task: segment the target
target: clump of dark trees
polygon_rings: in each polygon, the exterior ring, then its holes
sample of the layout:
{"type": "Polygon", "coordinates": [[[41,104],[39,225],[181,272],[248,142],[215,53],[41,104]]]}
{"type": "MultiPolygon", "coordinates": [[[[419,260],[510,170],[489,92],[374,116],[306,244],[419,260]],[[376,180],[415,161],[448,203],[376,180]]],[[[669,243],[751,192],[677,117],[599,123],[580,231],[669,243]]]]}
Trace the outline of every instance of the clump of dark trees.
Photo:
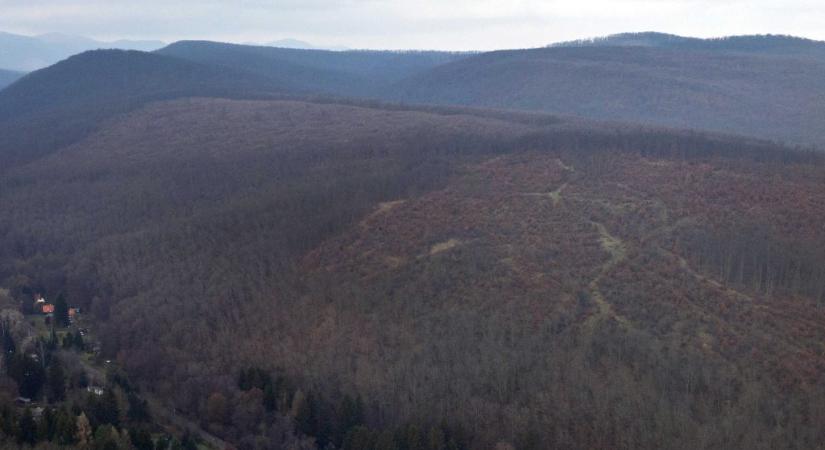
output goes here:
{"type": "Polygon", "coordinates": [[[53,328],[49,339],[40,338],[37,343],[38,353],[26,354],[19,350],[7,321],[0,328],[3,345],[3,365],[6,375],[17,384],[19,396],[14,402],[10,397],[0,397],[0,444],[5,448],[22,448],[48,443],[63,446],[99,450],[193,450],[197,448],[196,440],[188,434],[177,437],[164,433],[152,419],[147,403],[125,374],[117,371],[110,371],[104,392],[100,394],[86,389],[90,385],[85,372],[68,373],[61,361],[60,350],[84,350],[81,333],[67,333],[61,345],[53,328]],[[34,405],[41,405],[36,416],[34,405]]]}
{"type": "MultiPolygon", "coordinates": [[[[427,426],[415,423],[391,427],[371,428],[367,419],[367,408],[361,398],[339,393],[332,398],[311,390],[304,393],[279,370],[274,378],[266,370],[253,367],[239,371],[237,388],[251,398],[261,400],[260,406],[268,413],[288,417],[296,433],[311,438],[311,444],[319,448],[336,448],[349,450],[456,450],[468,448],[467,435],[460,428],[441,423],[434,423],[427,426]]],[[[226,420],[226,398],[219,394],[213,394],[208,401],[207,410],[210,421],[226,420]]],[[[255,448],[256,438],[251,435],[240,439],[242,448],[255,448]]],[[[254,432],[260,425],[254,424],[247,432],[254,432]]]]}

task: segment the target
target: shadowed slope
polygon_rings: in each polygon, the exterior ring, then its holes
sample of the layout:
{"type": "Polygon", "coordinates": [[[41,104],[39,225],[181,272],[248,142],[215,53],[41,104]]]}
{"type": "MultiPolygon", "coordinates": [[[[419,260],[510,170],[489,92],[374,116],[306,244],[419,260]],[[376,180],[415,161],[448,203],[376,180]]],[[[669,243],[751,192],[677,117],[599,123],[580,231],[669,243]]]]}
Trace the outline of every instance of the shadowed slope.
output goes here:
{"type": "Polygon", "coordinates": [[[203,65],[170,57],[134,51],[102,50],[80,54],[50,67],[26,75],[16,83],[0,92],[0,132],[5,137],[0,143],[0,159],[6,167],[15,162],[31,160],[77,140],[98,127],[101,122],[152,100],[196,95],[229,96],[257,95],[281,91],[300,92],[300,87],[278,83],[270,79],[228,69],[203,65]]]}
{"type": "Polygon", "coordinates": [[[469,53],[425,51],[394,52],[390,51],[335,51],[280,48],[240,45],[201,41],[181,41],[160,49],[157,53],[208,64],[232,67],[271,78],[292,80],[316,91],[345,96],[377,96],[392,83],[442,64],[461,59],[469,53]]]}

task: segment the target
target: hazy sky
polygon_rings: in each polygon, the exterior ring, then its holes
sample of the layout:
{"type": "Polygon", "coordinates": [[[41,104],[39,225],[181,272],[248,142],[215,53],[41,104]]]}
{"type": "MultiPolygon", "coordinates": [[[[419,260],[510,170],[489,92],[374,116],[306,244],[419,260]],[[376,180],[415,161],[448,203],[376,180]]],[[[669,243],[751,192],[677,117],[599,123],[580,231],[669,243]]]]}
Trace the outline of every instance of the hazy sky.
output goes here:
{"type": "Polygon", "coordinates": [[[295,38],[321,45],[373,48],[483,49],[533,47],[563,40],[597,36],[626,31],[660,31],[700,37],[762,33],[790,34],[825,40],[825,0],[457,0],[201,0],[0,0],[0,30],[24,34],[59,32],[85,35],[102,39],[160,39],[168,42],[180,39],[206,39],[239,42],[251,41],[262,42],[285,38],[295,38]]]}

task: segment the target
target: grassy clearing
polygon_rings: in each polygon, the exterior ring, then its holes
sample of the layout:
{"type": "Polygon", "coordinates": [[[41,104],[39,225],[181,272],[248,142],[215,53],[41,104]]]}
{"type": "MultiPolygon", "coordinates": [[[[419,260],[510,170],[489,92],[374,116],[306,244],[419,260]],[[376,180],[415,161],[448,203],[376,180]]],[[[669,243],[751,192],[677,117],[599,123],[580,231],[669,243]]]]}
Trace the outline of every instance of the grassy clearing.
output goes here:
{"type": "Polygon", "coordinates": [[[429,252],[431,256],[451,249],[461,244],[461,241],[452,238],[446,241],[436,244],[432,246],[429,252]]]}

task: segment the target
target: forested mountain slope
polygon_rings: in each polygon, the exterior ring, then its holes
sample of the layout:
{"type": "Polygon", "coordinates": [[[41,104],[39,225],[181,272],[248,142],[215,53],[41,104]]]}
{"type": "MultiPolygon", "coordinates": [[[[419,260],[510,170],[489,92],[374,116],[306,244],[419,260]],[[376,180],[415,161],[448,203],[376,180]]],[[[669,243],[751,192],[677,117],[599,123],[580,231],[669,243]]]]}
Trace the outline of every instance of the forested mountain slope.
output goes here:
{"type": "Polygon", "coordinates": [[[744,36],[707,40],[651,33],[615,35],[602,39],[559,44],[550,48],[501,51],[478,54],[435,52],[324,51],[259,47],[196,41],[177,42],[157,52],[205,64],[231,67],[265,77],[280,77],[302,85],[305,91],[344,97],[366,97],[410,103],[451,104],[537,111],[735,133],[805,145],[824,145],[825,135],[819,125],[825,118],[825,82],[820,75],[825,71],[825,43],[783,36],[744,36]]]}
{"type": "Polygon", "coordinates": [[[578,46],[492,52],[474,56],[436,67],[428,72],[401,82],[390,96],[402,101],[522,109],[570,114],[599,119],[634,121],[671,126],[729,132],[808,145],[825,145],[825,134],[820,124],[825,121],[825,78],[825,60],[781,55],[748,54],[675,48],[607,46],[578,46]]]}
{"type": "Polygon", "coordinates": [[[160,49],[156,53],[207,64],[232,67],[267,77],[284,77],[303,84],[311,90],[344,96],[378,96],[391,84],[439,65],[467,57],[470,53],[426,51],[336,51],[281,48],[240,45],[201,41],[181,41],[160,49]]]}
{"type": "Polygon", "coordinates": [[[301,92],[301,87],[282,80],[261,77],[227,68],[204,65],[165,56],[135,51],[99,50],[77,55],[48,68],[30,73],[8,88],[0,91],[0,134],[4,135],[0,143],[0,165],[7,167],[17,161],[30,160],[56,150],[81,138],[98,127],[100,123],[152,100],[197,95],[217,95],[254,96],[275,92],[301,92]]]}
{"type": "Polygon", "coordinates": [[[335,96],[377,96],[382,88],[399,79],[462,56],[458,54],[434,52],[348,52],[314,51],[199,42],[180,42],[155,53],[113,50],[101,50],[82,53],[52,66],[32,73],[0,93],[0,130],[5,138],[0,143],[0,161],[5,166],[34,159],[72,143],[98,128],[101,123],[153,100],[195,96],[215,96],[241,98],[318,95],[335,96]]]}
{"type": "Polygon", "coordinates": [[[438,108],[386,108],[279,100],[183,99],[152,103],[120,117],[63,150],[7,170],[0,179],[0,277],[15,296],[27,291],[61,292],[93,316],[103,335],[103,350],[137,380],[220,437],[249,449],[278,446],[270,406],[319,444],[384,439],[401,443],[424,441],[461,448],[490,448],[500,441],[527,448],[810,448],[822,441],[823,325],[825,180],[822,158],[757,141],[660,129],[604,125],[549,116],[438,108]],[[239,369],[253,365],[280,376],[275,398],[264,410],[264,391],[238,381],[239,369]],[[353,398],[359,398],[359,414],[345,415],[353,398]]]}
{"type": "Polygon", "coordinates": [[[447,105],[451,104],[545,111],[589,117],[722,131],[811,145],[825,142],[821,124],[825,115],[825,82],[821,76],[825,63],[811,59],[660,48],[598,46],[505,51],[474,55],[458,53],[424,52],[336,52],[255,47],[205,42],[178,42],[154,54],[118,51],[87,52],[30,75],[0,93],[0,128],[5,138],[0,143],[0,160],[6,166],[47,154],[86,136],[103,122],[152,100],[194,95],[245,98],[318,95],[447,105]]]}

